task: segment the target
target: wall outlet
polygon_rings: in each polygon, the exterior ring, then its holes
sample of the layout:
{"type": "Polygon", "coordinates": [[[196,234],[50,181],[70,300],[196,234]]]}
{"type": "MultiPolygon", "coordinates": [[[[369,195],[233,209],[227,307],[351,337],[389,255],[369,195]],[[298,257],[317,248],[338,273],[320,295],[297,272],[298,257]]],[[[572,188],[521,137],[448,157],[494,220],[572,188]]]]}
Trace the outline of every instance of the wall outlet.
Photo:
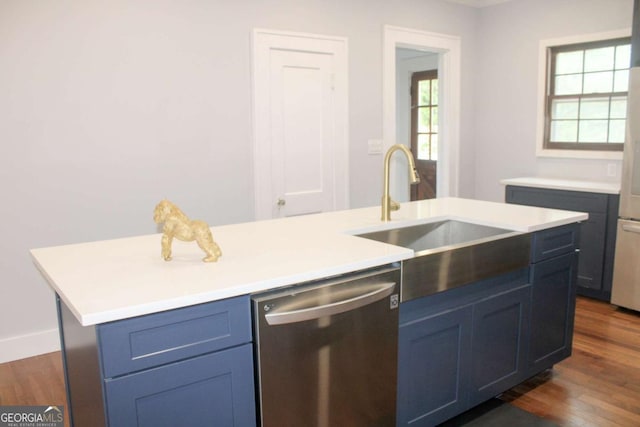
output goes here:
{"type": "Polygon", "coordinates": [[[382,154],[383,148],[383,141],[380,139],[370,139],[367,141],[368,145],[368,153],[369,155],[373,155],[382,154]]]}
{"type": "Polygon", "coordinates": [[[616,177],[617,175],[617,167],[615,163],[608,163],[607,166],[607,176],[612,177],[616,177]]]}

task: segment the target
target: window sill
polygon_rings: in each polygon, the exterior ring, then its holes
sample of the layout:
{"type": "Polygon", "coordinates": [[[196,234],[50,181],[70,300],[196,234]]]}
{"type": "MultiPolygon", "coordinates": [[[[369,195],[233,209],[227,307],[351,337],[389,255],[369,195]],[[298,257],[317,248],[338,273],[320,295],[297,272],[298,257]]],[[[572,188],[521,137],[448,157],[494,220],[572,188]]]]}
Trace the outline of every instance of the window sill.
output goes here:
{"type": "Polygon", "coordinates": [[[566,158],[585,159],[608,160],[622,160],[623,156],[623,152],[619,151],[594,151],[572,150],[548,149],[544,149],[538,148],[536,154],[537,157],[552,158],[566,158]]]}

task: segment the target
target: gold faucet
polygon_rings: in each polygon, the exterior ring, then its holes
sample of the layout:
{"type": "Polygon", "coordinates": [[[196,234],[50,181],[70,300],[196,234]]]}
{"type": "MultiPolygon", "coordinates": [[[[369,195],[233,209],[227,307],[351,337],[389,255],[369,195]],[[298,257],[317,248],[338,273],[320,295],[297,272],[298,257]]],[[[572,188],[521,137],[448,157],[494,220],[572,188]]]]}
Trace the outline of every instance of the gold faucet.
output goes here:
{"type": "Polygon", "coordinates": [[[401,144],[395,144],[389,148],[385,156],[384,163],[384,184],[381,209],[382,208],[381,221],[389,221],[391,211],[395,211],[400,208],[400,204],[397,202],[391,199],[389,192],[390,170],[390,160],[394,151],[401,150],[405,155],[409,163],[409,176],[410,184],[415,184],[420,182],[419,175],[415,166],[413,155],[407,147],[401,144]]]}

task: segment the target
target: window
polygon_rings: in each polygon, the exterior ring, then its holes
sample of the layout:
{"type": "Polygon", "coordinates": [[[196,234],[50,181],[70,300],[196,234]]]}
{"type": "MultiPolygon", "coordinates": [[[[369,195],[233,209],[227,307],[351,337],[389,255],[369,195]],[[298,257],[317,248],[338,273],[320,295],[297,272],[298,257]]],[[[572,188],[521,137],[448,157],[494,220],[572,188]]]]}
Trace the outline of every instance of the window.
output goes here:
{"type": "Polygon", "coordinates": [[[412,150],[415,154],[418,160],[437,160],[438,156],[438,79],[437,70],[417,72],[412,74],[411,92],[412,104],[412,127],[411,138],[412,150]]]}
{"type": "Polygon", "coordinates": [[[548,66],[545,111],[544,149],[616,151],[622,151],[625,135],[625,130],[629,68],[630,64],[630,37],[624,37],[608,40],[549,47],[547,51],[548,66]]]}

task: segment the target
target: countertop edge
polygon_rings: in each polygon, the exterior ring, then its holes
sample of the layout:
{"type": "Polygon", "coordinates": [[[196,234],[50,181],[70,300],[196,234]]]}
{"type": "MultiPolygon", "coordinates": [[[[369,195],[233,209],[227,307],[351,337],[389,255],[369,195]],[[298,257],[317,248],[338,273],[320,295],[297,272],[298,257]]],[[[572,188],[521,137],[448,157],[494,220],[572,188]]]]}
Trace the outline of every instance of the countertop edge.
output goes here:
{"type": "Polygon", "coordinates": [[[538,188],[561,190],[569,191],[586,192],[617,195],[620,194],[620,184],[616,183],[561,179],[534,177],[518,177],[499,180],[501,184],[508,185],[538,188]]]}

